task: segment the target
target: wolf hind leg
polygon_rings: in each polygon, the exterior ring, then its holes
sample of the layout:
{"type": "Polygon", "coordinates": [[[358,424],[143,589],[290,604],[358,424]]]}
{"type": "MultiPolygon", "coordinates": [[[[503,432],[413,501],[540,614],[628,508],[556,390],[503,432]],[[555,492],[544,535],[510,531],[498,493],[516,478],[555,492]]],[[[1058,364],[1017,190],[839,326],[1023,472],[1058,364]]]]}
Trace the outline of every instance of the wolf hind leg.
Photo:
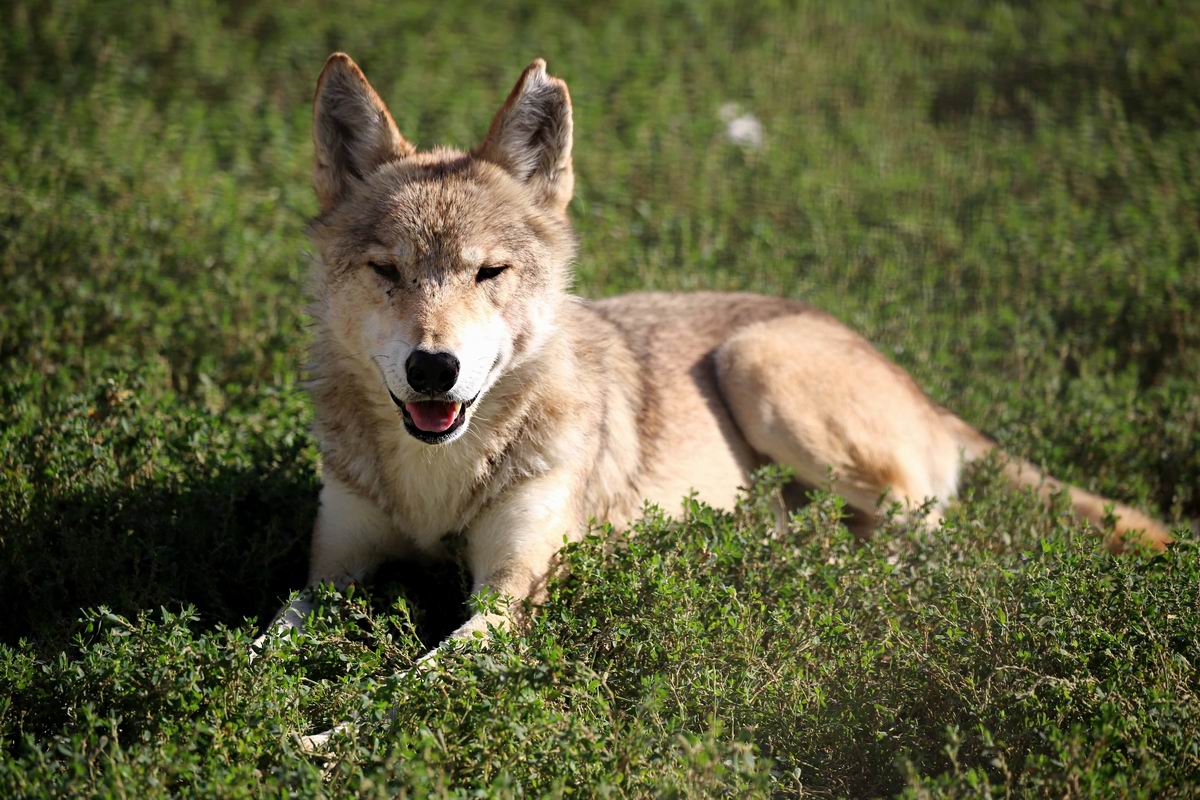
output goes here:
{"type": "Polygon", "coordinates": [[[947,422],[951,415],[930,402],[907,374],[883,357],[867,341],[827,315],[814,312],[774,318],[745,327],[726,340],[714,354],[720,391],[747,443],[762,455],[793,470],[798,480],[810,485],[822,485],[832,469],[835,490],[854,508],[874,521],[881,497],[899,503],[907,515],[919,516],[926,525],[938,525],[942,507],[956,492],[962,457],[959,442],[947,422]],[[934,500],[932,510],[921,512],[928,499],[934,500]]]}

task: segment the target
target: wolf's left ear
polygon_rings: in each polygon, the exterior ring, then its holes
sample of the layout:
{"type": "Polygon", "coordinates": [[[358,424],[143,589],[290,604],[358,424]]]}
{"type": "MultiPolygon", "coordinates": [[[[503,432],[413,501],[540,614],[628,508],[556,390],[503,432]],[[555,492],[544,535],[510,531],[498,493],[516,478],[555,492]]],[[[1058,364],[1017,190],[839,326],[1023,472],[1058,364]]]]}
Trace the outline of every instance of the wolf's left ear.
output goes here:
{"type": "Polygon", "coordinates": [[[571,156],[572,144],[572,110],[566,82],[547,74],[545,61],[537,58],[524,71],[504,104],[494,117],[486,139],[475,152],[476,156],[501,166],[518,180],[528,185],[543,204],[556,211],[564,211],[571,198],[574,184],[571,156]]]}
{"type": "Polygon", "coordinates": [[[345,53],[334,53],[328,59],[318,80],[313,109],[313,136],[315,148],[314,183],[322,211],[329,209],[343,197],[349,187],[385,163],[412,155],[416,149],[402,137],[387,108],[354,61],[345,53]]]}

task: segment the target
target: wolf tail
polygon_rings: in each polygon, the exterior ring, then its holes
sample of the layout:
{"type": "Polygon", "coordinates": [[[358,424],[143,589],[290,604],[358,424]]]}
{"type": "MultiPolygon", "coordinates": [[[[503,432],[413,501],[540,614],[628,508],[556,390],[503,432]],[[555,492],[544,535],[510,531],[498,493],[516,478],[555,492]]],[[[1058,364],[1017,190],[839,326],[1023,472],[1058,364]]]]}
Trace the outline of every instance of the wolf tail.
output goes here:
{"type": "Polygon", "coordinates": [[[1103,526],[1109,507],[1116,519],[1115,531],[1105,542],[1109,550],[1117,554],[1132,546],[1139,546],[1161,553],[1173,539],[1165,525],[1136,509],[1063,482],[1042,472],[1032,463],[1000,450],[997,443],[956,417],[948,414],[953,431],[961,446],[968,462],[980,459],[995,451],[999,454],[1002,465],[1002,475],[1015,487],[1032,489],[1047,502],[1055,495],[1065,490],[1075,514],[1099,527],[1103,526]]]}

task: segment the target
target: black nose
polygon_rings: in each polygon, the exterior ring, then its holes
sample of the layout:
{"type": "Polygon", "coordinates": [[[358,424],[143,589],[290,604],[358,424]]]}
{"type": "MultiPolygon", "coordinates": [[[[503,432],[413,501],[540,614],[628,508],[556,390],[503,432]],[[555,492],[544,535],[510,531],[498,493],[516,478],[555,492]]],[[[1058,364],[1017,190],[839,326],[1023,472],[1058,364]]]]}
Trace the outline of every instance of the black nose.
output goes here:
{"type": "Polygon", "coordinates": [[[455,385],[459,372],[459,361],[452,354],[443,352],[433,353],[421,350],[414,350],[407,359],[405,364],[408,382],[415,391],[425,394],[439,394],[447,392],[455,385]]]}

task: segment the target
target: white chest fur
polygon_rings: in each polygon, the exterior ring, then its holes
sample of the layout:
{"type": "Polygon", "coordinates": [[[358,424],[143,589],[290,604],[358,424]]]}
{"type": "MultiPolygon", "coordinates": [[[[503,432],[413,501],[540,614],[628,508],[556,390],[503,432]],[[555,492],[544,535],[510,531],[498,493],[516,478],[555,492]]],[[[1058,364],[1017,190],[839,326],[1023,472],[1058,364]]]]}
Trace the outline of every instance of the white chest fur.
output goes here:
{"type": "Polygon", "coordinates": [[[377,444],[377,482],[384,496],[385,509],[395,526],[397,535],[406,539],[419,550],[429,553],[436,551],[445,535],[465,528],[478,511],[478,476],[487,463],[480,450],[468,437],[449,446],[433,446],[417,441],[398,424],[394,433],[385,434],[377,444]]]}

